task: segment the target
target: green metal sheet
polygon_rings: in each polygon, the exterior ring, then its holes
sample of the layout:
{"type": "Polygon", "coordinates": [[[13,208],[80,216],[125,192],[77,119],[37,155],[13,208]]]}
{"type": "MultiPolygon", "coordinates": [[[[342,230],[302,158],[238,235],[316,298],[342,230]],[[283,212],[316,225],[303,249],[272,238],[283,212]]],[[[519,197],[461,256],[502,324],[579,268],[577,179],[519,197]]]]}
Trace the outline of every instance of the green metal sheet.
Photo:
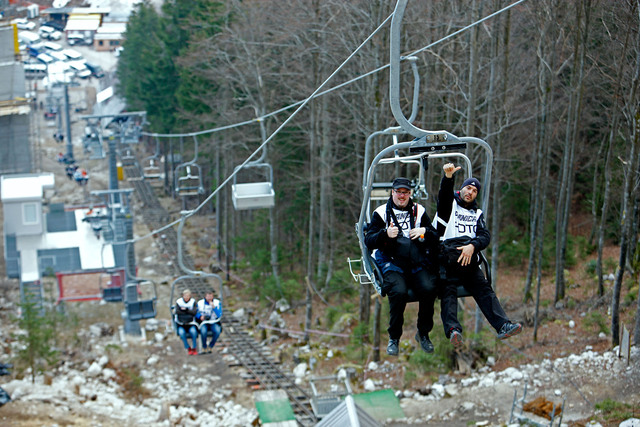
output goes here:
{"type": "Polygon", "coordinates": [[[353,395],[353,399],[358,406],[378,421],[383,421],[389,419],[405,418],[405,415],[393,390],[389,389],[375,391],[353,395]]]}
{"type": "Polygon", "coordinates": [[[295,420],[295,416],[290,403],[288,399],[276,399],[278,400],[260,401],[255,402],[255,405],[262,423],[283,422],[281,421],[295,420]]]}

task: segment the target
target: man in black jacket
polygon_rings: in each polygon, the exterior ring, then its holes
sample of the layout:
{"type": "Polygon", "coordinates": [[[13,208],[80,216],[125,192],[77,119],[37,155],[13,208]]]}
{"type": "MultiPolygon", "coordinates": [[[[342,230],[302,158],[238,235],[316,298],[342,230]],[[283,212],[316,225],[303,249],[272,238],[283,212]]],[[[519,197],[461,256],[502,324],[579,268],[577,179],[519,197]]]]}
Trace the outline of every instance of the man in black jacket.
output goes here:
{"type": "Polygon", "coordinates": [[[389,299],[390,320],[388,329],[389,339],[387,354],[395,356],[399,351],[399,342],[402,332],[404,311],[409,298],[408,293],[410,288],[419,301],[419,310],[417,323],[418,331],[415,337],[425,352],[430,353],[435,350],[428,336],[433,326],[433,308],[437,292],[434,272],[435,264],[430,261],[430,254],[437,250],[438,236],[424,207],[411,201],[412,191],[411,182],[405,178],[396,178],[393,182],[391,195],[386,204],[379,206],[374,212],[365,237],[365,244],[373,253],[374,258],[383,275],[382,291],[389,299]]]}
{"type": "Polygon", "coordinates": [[[451,163],[443,165],[444,172],[438,196],[437,215],[434,222],[441,240],[441,253],[440,262],[446,264],[447,241],[455,242],[454,253],[453,267],[446,267],[446,275],[459,279],[446,282],[441,302],[441,316],[446,336],[455,347],[462,345],[462,327],[457,318],[457,281],[459,281],[472,296],[485,317],[498,334],[498,339],[504,339],[522,332],[521,323],[513,323],[508,319],[491,286],[479,266],[479,253],[489,245],[491,237],[485,225],[484,214],[477,206],[476,198],[481,189],[481,183],[475,178],[466,178],[459,192],[454,192],[454,173],[462,168],[451,163]]]}

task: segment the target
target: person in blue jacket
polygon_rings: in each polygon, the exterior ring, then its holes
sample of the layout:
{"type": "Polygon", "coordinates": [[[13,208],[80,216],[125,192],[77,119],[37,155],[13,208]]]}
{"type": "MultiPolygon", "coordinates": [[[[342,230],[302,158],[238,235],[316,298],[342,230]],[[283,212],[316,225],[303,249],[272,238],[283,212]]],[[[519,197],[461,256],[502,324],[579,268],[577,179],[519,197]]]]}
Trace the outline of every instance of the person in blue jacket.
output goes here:
{"type": "Polygon", "coordinates": [[[221,333],[220,319],[222,315],[222,308],[220,300],[214,298],[214,292],[210,290],[205,293],[205,297],[197,302],[197,307],[196,320],[201,323],[199,324],[202,348],[202,353],[211,353],[214,346],[221,333]],[[207,338],[210,331],[212,334],[211,340],[207,346],[207,338]]]}
{"type": "Polygon", "coordinates": [[[365,243],[368,249],[373,251],[374,260],[383,274],[382,292],[388,296],[390,317],[388,330],[389,338],[386,354],[394,356],[398,355],[404,319],[404,311],[409,298],[408,291],[412,290],[419,302],[416,339],[426,353],[431,353],[435,350],[429,338],[429,334],[433,327],[434,302],[437,296],[435,264],[431,259],[437,248],[438,236],[424,207],[412,201],[412,183],[408,178],[398,177],[392,183],[391,195],[386,203],[375,209],[365,235],[365,243]]]}

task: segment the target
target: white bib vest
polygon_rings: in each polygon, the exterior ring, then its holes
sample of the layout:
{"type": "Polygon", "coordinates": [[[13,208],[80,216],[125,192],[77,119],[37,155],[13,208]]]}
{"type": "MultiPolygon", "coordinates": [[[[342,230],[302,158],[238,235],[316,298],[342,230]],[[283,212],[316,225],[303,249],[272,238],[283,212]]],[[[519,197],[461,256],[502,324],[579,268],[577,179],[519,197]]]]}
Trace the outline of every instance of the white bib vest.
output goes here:
{"type": "Polygon", "coordinates": [[[471,210],[461,207],[454,199],[449,221],[447,222],[440,218],[436,215],[433,221],[433,225],[436,229],[439,223],[445,226],[445,230],[444,235],[440,237],[440,240],[445,240],[456,237],[467,236],[472,238],[476,238],[476,229],[478,220],[482,214],[481,209],[471,210]]]}
{"type": "MultiPolygon", "coordinates": [[[[414,214],[413,209],[404,211],[395,209],[393,209],[394,214],[396,217],[400,226],[402,235],[407,238],[410,238],[410,216],[414,214]]],[[[415,227],[421,227],[420,220],[426,211],[422,205],[416,204],[415,223],[415,227]]],[[[375,210],[381,218],[388,225],[390,222],[387,217],[386,205],[381,205],[375,210]]],[[[392,220],[391,225],[395,225],[392,220]]]]}

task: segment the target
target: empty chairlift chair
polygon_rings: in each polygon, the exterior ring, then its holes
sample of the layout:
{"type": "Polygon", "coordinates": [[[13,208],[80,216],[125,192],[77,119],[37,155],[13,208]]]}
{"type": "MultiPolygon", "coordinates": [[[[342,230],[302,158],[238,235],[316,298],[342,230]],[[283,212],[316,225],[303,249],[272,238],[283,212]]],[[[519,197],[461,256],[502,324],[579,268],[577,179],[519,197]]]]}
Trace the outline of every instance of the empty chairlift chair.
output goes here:
{"type": "Polygon", "coordinates": [[[154,154],[150,156],[143,159],[142,171],[144,179],[152,183],[157,183],[161,182],[164,177],[161,158],[159,148],[159,142],[156,136],[156,146],[154,154]]]}
{"type": "Polygon", "coordinates": [[[195,196],[204,194],[203,182],[200,167],[195,163],[186,163],[177,166],[175,172],[175,190],[177,195],[182,197],[189,196],[195,196]]]}
{"type": "Polygon", "coordinates": [[[146,279],[137,278],[126,284],[126,296],[125,301],[126,313],[129,320],[133,321],[152,318],[156,317],[156,302],[157,300],[156,285],[152,280],[146,279]],[[137,298],[132,298],[133,294],[137,298]]]}
{"type": "Polygon", "coordinates": [[[243,210],[267,208],[271,208],[275,206],[275,193],[273,187],[273,171],[271,165],[267,163],[249,163],[241,167],[237,168],[232,186],[232,199],[235,210],[243,210]],[[237,173],[239,169],[258,168],[266,170],[266,180],[241,183],[237,183],[237,173]]]}
{"type": "Polygon", "coordinates": [[[122,285],[124,274],[123,270],[108,270],[100,276],[99,280],[101,293],[102,293],[102,299],[107,302],[122,302],[123,298],[122,285]]]}
{"type": "Polygon", "coordinates": [[[196,163],[198,158],[198,138],[193,134],[194,146],[194,158],[190,161],[181,164],[176,167],[174,174],[175,179],[174,186],[176,194],[183,197],[200,195],[205,193],[200,166],[196,163]]]}

